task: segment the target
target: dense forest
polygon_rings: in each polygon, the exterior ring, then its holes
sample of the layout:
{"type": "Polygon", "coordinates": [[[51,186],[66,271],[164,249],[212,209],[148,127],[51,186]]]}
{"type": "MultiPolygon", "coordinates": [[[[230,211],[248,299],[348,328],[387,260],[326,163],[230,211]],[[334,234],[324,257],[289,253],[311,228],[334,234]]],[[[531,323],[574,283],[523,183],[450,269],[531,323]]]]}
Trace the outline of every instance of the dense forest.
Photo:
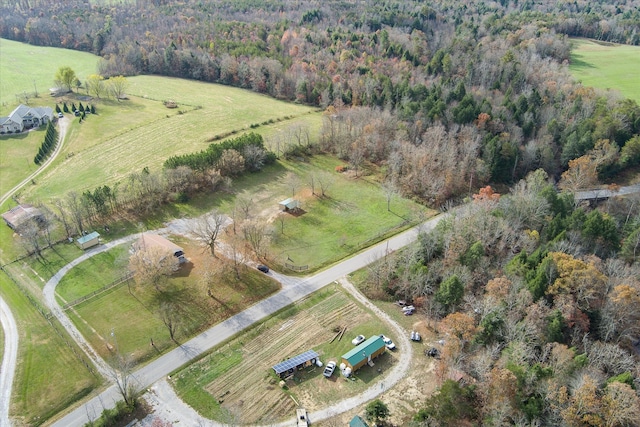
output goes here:
{"type": "MultiPolygon", "coordinates": [[[[640,202],[637,197],[614,199],[590,207],[574,201],[573,191],[605,183],[612,189],[621,177],[637,175],[640,164],[640,106],[624,97],[582,86],[569,76],[570,37],[588,37],[607,42],[640,45],[640,1],[555,1],[541,0],[459,1],[363,1],[143,0],[120,2],[14,0],[0,2],[0,36],[33,44],[84,50],[102,56],[98,71],[105,77],[151,73],[233,85],[288,100],[319,106],[326,110],[318,145],[297,145],[295,150],[331,152],[357,168],[366,163],[379,166],[386,187],[434,206],[446,206],[475,192],[473,200],[451,212],[433,233],[420,235],[419,244],[370,268],[368,292],[372,297],[410,299],[428,315],[437,331],[446,337],[436,369],[440,388],[415,417],[415,425],[510,425],[633,426],[640,420],[638,341],[640,337],[640,202]]],[[[145,189],[150,181],[164,179],[175,194],[185,192],[187,178],[198,171],[201,188],[220,181],[219,153],[212,150],[167,161],[163,177],[145,171],[130,180],[145,189]]],[[[234,163],[228,151],[226,163],[250,168],[249,159],[266,159],[261,141],[234,163]]],[[[101,205],[106,209],[115,202],[110,188],[101,205]]],[[[66,205],[80,202],[71,194],[66,205]]],[[[59,216],[65,215],[64,203],[60,202],[59,216]]],[[[96,189],[87,200],[103,190],[96,189]]]]}

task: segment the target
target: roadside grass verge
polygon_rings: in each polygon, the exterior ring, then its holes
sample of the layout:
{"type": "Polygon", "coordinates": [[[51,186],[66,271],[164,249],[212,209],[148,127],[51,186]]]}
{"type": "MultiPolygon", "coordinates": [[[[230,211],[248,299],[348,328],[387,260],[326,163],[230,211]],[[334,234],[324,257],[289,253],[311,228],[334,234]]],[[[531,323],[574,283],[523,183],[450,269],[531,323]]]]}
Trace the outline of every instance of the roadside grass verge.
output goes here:
{"type": "Polygon", "coordinates": [[[356,372],[355,380],[344,380],[338,368],[331,379],[323,378],[322,368],[314,366],[295,372],[294,379],[286,381],[286,388],[281,388],[271,367],[281,361],[310,349],[316,350],[324,363],[334,359],[340,365],[340,356],[353,348],[351,341],[358,333],[367,337],[383,333],[393,339],[388,327],[344,292],[340,286],[333,284],[315,293],[300,302],[288,307],[215,349],[193,364],[175,373],[170,380],[181,398],[203,416],[222,422],[236,424],[274,423],[291,417],[297,406],[293,399],[310,412],[363,391],[380,378],[395,363],[396,355],[388,352],[376,359],[374,369],[367,366],[356,372]],[[334,328],[340,326],[349,326],[341,340],[330,342],[335,335],[334,328]]]}
{"type": "Polygon", "coordinates": [[[589,39],[571,38],[572,48],[569,69],[575,78],[579,80],[586,86],[591,86],[602,89],[614,89],[620,92],[624,97],[633,99],[640,104],[640,85],[638,85],[638,69],[640,69],[640,47],[601,42],[589,39]]]}
{"type": "MultiPolygon", "coordinates": [[[[109,361],[115,351],[131,355],[134,362],[139,364],[154,358],[161,352],[175,347],[176,343],[171,340],[168,328],[162,320],[161,311],[167,307],[172,320],[177,326],[175,337],[179,344],[213,325],[241,311],[278,290],[279,284],[257,270],[241,265],[239,280],[230,270],[216,275],[213,283],[209,286],[210,294],[202,283],[202,275],[207,263],[219,263],[207,254],[198,253],[199,249],[181,243],[191,262],[187,263],[158,290],[150,284],[137,284],[132,280],[96,296],[68,310],[68,314],[85,337],[102,357],[109,361]],[[155,347],[151,347],[152,338],[155,347]]],[[[85,266],[79,265],[93,276],[101,272],[111,277],[122,273],[123,267],[109,261],[119,258],[121,250],[117,248],[114,253],[85,266]]],[[[83,286],[82,278],[85,273],[79,271],[62,287],[61,294],[68,300],[87,294],[100,286],[96,285],[83,286]]]]}
{"type": "Polygon", "coordinates": [[[37,170],[38,166],[33,161],[35,155],[37,154],[38,150],[44,139],[46,127],[19,134],[9,136],[5,135],[0,136],[0,177],[0,194],[4,194],[10,190],[30,174],[37,170]]]}
{"type": "Polygon", "coordinates": [[[25,93],[34,94],[36,87],[40,98],[30,100],[31,105],[40,105],[39,101],[43,101],[44,105],[50,105],[51,96],[48,89],[53,87],[55,74],[61,66],[69,66],[75,71],[76,75],[81,81],[85,81],[88,75],[96,73],[99,57],[90,53],[60,48],[35,46],[6,39],[0,39],[0,57],[2,57],[2,78],[0,82],[0,116],[4,116],[11,112],[17,104],[25,100],[17,101],[15,96],[25,93]]]}
{"type": "MultiPolygon", "coordinates": [[[[79,400],[101,384],[97,377],[93,376],[73,352],[69,346],[73,347],[78,355],[83,353],[65,333],[64,341],[60,336],[19,290],[3,270],[0,274],[0,292],[11,308],[18,325],[20,335],[19,344],[18,364],[14,381],[10,413],[23,425],[40,425],[55,414],[79,400]]],[[[63,331],[62,327],[58,325],[58,330],[63,331]]]]}

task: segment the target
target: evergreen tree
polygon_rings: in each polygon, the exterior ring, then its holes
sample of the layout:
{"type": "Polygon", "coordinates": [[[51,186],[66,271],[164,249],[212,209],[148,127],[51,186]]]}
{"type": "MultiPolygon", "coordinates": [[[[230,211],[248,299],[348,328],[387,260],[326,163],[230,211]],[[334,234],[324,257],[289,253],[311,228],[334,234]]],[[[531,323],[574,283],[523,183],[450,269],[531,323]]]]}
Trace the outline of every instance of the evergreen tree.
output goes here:
{"type": "Polygon", "coordinates": [[[63,105],[63,112],[65,113],[69,113],[69,109],[66,103],[66,101],[63,105]]]}

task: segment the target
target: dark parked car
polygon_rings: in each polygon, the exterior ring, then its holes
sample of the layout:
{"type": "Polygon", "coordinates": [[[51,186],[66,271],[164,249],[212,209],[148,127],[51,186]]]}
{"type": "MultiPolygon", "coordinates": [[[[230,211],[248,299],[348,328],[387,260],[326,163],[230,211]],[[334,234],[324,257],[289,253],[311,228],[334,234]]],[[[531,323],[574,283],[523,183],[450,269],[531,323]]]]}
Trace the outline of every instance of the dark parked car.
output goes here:
{"type": "Polygon", "coordinates": [[[267,266],[263,265],[258,265],[257,268],[260,271],[264,273],[268,273],[269,272],[269,268],[267,266]]]}

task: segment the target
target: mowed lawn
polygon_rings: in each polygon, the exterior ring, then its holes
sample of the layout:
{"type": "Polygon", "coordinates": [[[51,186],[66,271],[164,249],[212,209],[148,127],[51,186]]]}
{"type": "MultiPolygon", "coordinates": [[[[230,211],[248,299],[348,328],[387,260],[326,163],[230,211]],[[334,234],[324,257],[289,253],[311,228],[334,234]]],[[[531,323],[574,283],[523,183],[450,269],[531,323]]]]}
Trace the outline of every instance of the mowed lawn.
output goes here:
{"type": "MultiPolygon", "coordinates": [[[[390,210],[387,210],[387,197],[375,178],[375,171],[360,171],[357,179],[353,172],[337,173],[335,167],[344,163],[332,156],[318,155],[302,161],[282,161],[260,173],[245,175],[234,182],[234,196],[220,196],[219,208],[231,216],[238,198],[251,201],[251,216],[268,221],[272,237],[266,263],[282,268],[285,263],[300,267],[307,265],[310,271],[326,266],[396,233],[435,213],[412,201],[396,196],[391,197],[390,210]],[[293,196],[301,202],[301,214],[280,213],[278,202],[293,196]],[[331,182],[324,197],[319,196],[320,189],[316,180],[314,196],[311,190],[311,177],[324,174],[326,180],[331,182]]],[[[293,271],[284,269],[288,274],[293,271]]]]}
{"type": "Polygon", "coordinates": [[[585,85],[603,89],[613,89],[618,91],[625,97],[633,99],[640,104],[640,47],[601,42],[588,39],[572,39],[571,62],[569,68],[572,74],[585,85]]]}
{"type": "Polygon", "coordinates": [[[40,105],[41,100],[44,105],[50,105],[52,99],[49,93],[49,89],[54,86],[55,74],[60,67],[65,66],[71,67],[81,81],[85,81],[88,75],[97,73],[97,65],[100,57],[89,53],[59,48],[35,46],[0,38],[0,73],[1,77],[0,82],[0,115],[5,115],[11,112],[16,105],[16,95],[25,92],[32,94],[37,89],[40,98],[30,100],[31,105],[40,105]]]}
{"type": "Polygon", "coordinates": [[[44,139],[46,127],[17,135],[6,136],[4,135],[0,137],[0,195],[4,194],[20,182],[39,167],[33,162],[34,157],[38,150],[44,139]]]}
{"type": "Polygon", "coordinates": [[[265,128],[280,126],[284,123],[310,119],[312,123],[319,123],[319,113],[312,114],[313,108],[280,101],[244,90],[213,84],[154,76],[130,77],[129,100],[120,102],[109,100],[95,100],[90,102],[95,105],[98,114],[89,116],[81,123],[75,118],[65,142],[65,147],[58,161],[40,177],[37,185],[24,191],[29,199],[45,199],[62,195],[71,190],[82,192],[104,184],[113,185],[118,182],[123,182],[132,172],[140,172],[145,167],[158,171],[169,156],[195,152],[205,149],[215,137],[233,132],[240,132],[249,130],[274,132],[265,128]],[[169,99],[178,102],[178,108],[169,109],[161,101],[169,99]],[[250,125],[262,125],[256,128],[250,125]]]}
{"type": "MultiPolygon", "coordinates": [[[[209,266],[221,262],[201,250],[198,246],[184,239],[178,242],[184,249],[190,262],[182,265],[180,270],[157,289],[151,284],[138,284],[133,280],[126,282],[75,306],[67,312],[78,328],[102,357],[109,360],[116,350],[132,356],[134,362],[142,363],[175,346],[161,315],[161,306],[170,306],[173,320],[178,325],[175,337],[178,342],[183,342],[196,334],[242,310],[278,290],[280,285],[267,276],[252,268],[240,266],[240,279],[228,270],[224,273],[217,273],[208,293],[202,282],[202,275],[209,266]],[[155,347],[150,346],[152,338],[155,347]]],[[[78,264],[62,279],[57,292],[59,299],[65,301],[73,301],[98,289],[121,275],[126,269],[126,250],[129,245],[123,245],[78,264]]]]}
{"type": "MultiPolygon", "coordinates": [[[[16,418],[18,425],[40,425],[57,413],[89,393],[100,385],[100,380],[89,372],[86,366],[81,362],[80,357],[88,363],[82,352],[65,333],[63,339],[19,290],[4,272],[0,272],[0,293],[11,308],[20,332],[19,343],[18,364],[14,380],[10,412],[11,416],[16,418]]],[[[63,331],[62,325],[57,324],[57,329],[63,331]]]]}

